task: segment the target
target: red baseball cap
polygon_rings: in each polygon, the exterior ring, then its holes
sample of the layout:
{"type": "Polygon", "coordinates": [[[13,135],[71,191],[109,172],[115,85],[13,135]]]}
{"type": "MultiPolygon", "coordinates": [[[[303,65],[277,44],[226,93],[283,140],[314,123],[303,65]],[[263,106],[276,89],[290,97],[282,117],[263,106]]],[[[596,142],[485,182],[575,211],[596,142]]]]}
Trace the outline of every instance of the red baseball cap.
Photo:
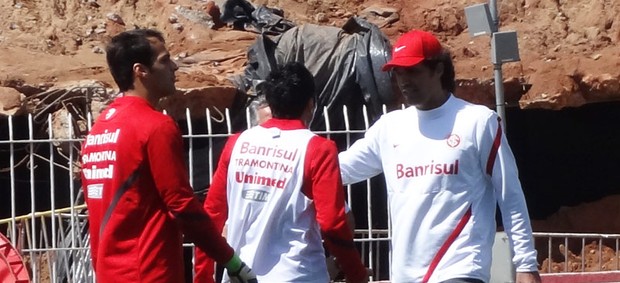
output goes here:
{"type": "Polygon", "coordinates": [[[382,67],[382,71],[388,71],[395,67],[411,67],[421,62],[426,58],[433,57],[440,54],[442,50],[442,46],[435,36],[428,32],[417,30],[411,30],[400,37],[397,41],[392,51],[392,59],[382,67]]]}

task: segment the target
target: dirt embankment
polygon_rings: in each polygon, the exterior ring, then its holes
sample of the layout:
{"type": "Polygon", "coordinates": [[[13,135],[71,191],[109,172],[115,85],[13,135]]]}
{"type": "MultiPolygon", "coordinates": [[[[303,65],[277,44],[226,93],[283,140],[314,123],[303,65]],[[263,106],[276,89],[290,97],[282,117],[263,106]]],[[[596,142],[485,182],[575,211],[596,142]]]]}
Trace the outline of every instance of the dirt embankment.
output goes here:
{"type": "MultiPolygon", "coordinates": [[[[214,25],[208,21],[208,12],[225,1],[180,0],[11,0],[0,3],[0,86],[32,85],[37,86],[84,79],[94,79],[113,84],[106,70],[103,50],[106,40],[120,31],[137,27],[151,27],[163,31],[173,54],[177,59],[184,59],[179,74],[178,87],[189,87],[226,84],[226,77],[241,72],[245,63],[246,48],[253,42],[256,34],[248,31],[234,31],[230,27],[214,25]]],[[[499,0],[500,31],[517,30],[522,62],[505,64],[503,68],[508,102],[523,108],[548,108],[557,109],[568,106],[578,106],[588,102],[615,100],[620,96],[620,47],[620,2],[604,0],[572,0],[564,1],[542,0],[499,0]]],[[[310,23],[340,26],[352,15],[361,15],[378,24],[390,39],[394,40],[405,31],[414,28],[429,30],[438,35],[444,44],[453,51],[460,86],[457,94],[476,102],[493,105],[492,66],[490,62],[488,37],[470,38],[463,9],[473,2],[462,0],[409,1],[405,0],[255,0],[253,4],[281,8],[286,18],[297,24],[310,23]]]]}
{"type": "MultiPolygon", "coordinates": [[[[163,31],[170,51],[181,67],[177,73],[177,87],[189,90],[191,99],[179,99],[174,112],[183,115],[183,103],[195,107],[215,104],[229,105],[233,95],[228,77],[242,73],[247,62],[246,52],[257,36],[255,32],[234,30],[229,26],[218,24],[212,17],[226,0],[9,0],[0,2],[0,114],[25,113],[39,109],[54,101],[57,94],[49,89],[77,86],[85,79],[99,81],[98,85],[112,89],[114,84],[105,64],[104,46],[111,37],[121,31],[138,27],[154,28],[163,31]],[[22,105],[26,98],[38,105],[22,105]],[[50,94],[48,99],[41,98],[45,94],[50,94]]],[[[620,100],[620,2],[605,0],[503,0],[499,1],[500,31],[517,30],[521,61],[502,65],[507,104],[515,107],[560,109],[590,102],[620,100]]],[[[306,23],[341,26],[352,16],[361,16],[378,25],[393,42],[403,33],[413,28],[431,31],[452,51],[458,78],[457,95],[476,103],[494,106],[493,66],[490,62],[489,36],[470,38],[463,8],[475,3],[467,0],[438,0],[422,1],[400,0],[254,0],[253,4],[283,9],[285,18],[298,25],[306,23]]]]}

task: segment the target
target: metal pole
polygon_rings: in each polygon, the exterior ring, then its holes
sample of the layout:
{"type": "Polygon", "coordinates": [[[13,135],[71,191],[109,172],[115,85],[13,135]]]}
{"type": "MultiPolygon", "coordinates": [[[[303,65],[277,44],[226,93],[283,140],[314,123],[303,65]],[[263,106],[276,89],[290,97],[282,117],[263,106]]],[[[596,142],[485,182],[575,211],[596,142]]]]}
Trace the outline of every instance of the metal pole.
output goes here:
{"type": "MultiPolygon", "coordinates": [[[[501,119],[501,126],[505,133],[507,131],[506,127],[505,106],[502,69],[502,63],[500,62],[498,63],[494,63],[494,82],[495,86],[496,106],[496,110],[498,114],[501,119]]],[[[493,22],[492,29],[493,34],[499,30],[499,21],[497,5],[497,0],[489,0],[489,8],[491,17],[493,22]]]]}
{"type": "Polygon", "coordinates": [[[504,90],[503,85],[502,64],[498,63],[494,65],[494,82],[495,86],[496,106],[496,110],[498,114],[501,119],[501,126],[506,134],[506,126],[505,109],[504,90]]]}
{"type": "Polygon", "coordinates": [[[493,32],[497,32],[499,27],[499,21],[497,5],[497,1],[495,0],[489,0],[489,8],[491,17],[493,22],[492,31],[493,32]]]}

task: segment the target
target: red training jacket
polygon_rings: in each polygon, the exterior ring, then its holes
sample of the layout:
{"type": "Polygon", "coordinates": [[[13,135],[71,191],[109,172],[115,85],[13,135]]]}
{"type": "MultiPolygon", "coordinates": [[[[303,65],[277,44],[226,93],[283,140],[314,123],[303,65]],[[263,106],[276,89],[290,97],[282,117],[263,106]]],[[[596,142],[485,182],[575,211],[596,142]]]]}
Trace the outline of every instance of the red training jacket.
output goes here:
{"type": "Polygon", "coordinates": [[[145,99],[133,96],[126,96],[117,99],[99,116],[82,147],[82,182],[88,208],[92,259],[98,282],[146,282],[150,283],[161,282],[179,283],[184,281],[184,265],[182,249],[183,234],[200,249],[219,262],[225,262],[233,256],[233,250],[217,232],[213,223],[193,194],[188,181],[188,174],[185,163],[180,131],[173,119],[155,110],[145,99]]]}

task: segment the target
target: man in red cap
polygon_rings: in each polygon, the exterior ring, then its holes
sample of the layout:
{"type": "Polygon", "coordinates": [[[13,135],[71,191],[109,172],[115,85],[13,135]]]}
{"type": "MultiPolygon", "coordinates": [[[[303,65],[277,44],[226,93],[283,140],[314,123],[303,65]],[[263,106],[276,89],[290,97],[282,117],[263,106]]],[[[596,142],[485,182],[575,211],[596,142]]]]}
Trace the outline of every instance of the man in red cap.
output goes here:
{"type": "Polygon", "coordinates": [[[496,204],[500,206],[504,227],[511,240],[514,253],[513,261],[517,274],[517,283],[539,283],[540,279],[529,217],[514,158],[503,132],[498,115],[486,107],[469,103],[454,96],[455,74],[450,54],[431,33],[413,29],[401,37],[394,46],[392,60],[382,67],[384,71],[392,71],[409,108],[384,114],[367,132],[365,136],[339,155],[343,182],[347,184],[358,182],[383,172],[385,176],[392,227],[392,257],[391,276],[392,282],[490,282],[492,247],[496,230],[495,214],[496,204]]]}

